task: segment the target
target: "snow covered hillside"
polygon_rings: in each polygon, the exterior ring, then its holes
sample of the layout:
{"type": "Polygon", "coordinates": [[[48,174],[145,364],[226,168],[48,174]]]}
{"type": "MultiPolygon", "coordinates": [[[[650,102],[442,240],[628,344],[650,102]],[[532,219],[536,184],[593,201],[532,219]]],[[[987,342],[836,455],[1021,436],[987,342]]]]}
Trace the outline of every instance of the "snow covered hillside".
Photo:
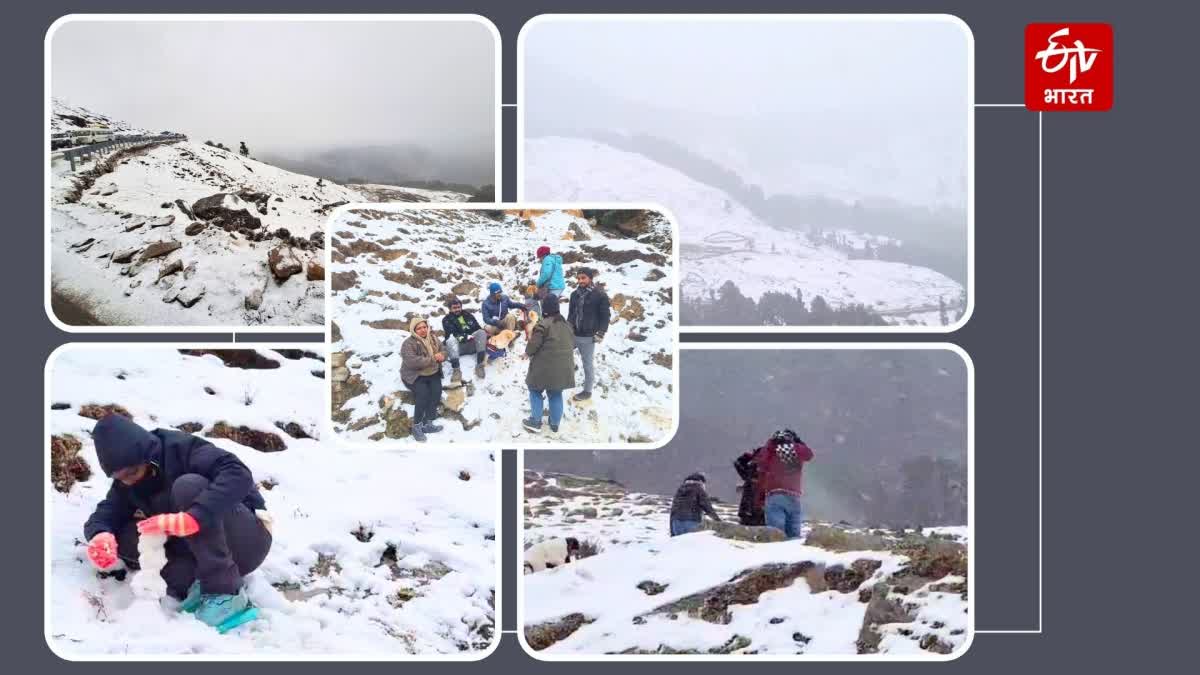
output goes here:
{"type": "MultiPolygon", "coordinates": [[[[347,366],[342,378],[334,374],[333,414],[335,431],[357,441],[408,438],[414,399],[400,380],[400,348],[413,316],[427,317],[439,337],[448,296],[458,296],[481,324],[480,305],[490,281],[500,282],[511,299],[522,302],[526,286],[537,277],[535,249],[544,243],[563,256],[569,296],[575,267],[593,266],[612,303],[612,326],[595,352],[596,396],[585,402],[566,401],[563,422],[556,437],[527,432],[520,423],[529,414],[524,335],[518,337],[505,356],[488,364],[484,380],[474,379],[474,356],[463,356],[463,387],[445,392],[441,420],[447,429],[431,438],[431,442],[501,441],[579,443],[654,443],[666,440],[674,425],[673,363],[675,355],[671,224],[658,214],[642,212],[627,233],[596,226],[578,212],[507,212],[461,209],[406,209],[383,207],[342,211],[331,223],[333,247],[331,290],[334,366],[347,366]]],[[[581,386],[584,376],[576,355],[576,383],[581,386]]],[[[444,383],[449,383],[451,365],[446,361],[444,383]]]]}
{"type": "MultiPolygon", "coordinates": [[[[324,224],[332,210],[343,203],[370,201],[384,186],[373,186],[370,194],[313,177],[296,174],[216,146],[189,140],[133,147],[87,161],[72,172],[67,160],[52,158],[50,231],[52,295],[59,318],[74,324],[127,325],[318,326],[324,325],[324,224]]],[[[54,121],[85,115],[117,129],[127,126],[55,100],[54,121]]],[[[446,195],[416,190],[413,198],[438,198],[446,195]]]]}
{"type": "Polygon", "coordinates": [[[111,118],[84,108],[72,105],[66,101],[58,98],[52,98],[52,104],[50,124],[52,134],[57,133],[89,128],[106,128],[117,134],[150,134],[155,132],[135,127],[124,121],[111,118]]]}
{"type": "Polygon", "coordinates": [[[221,354],[189,355],[161,347],[108,349],[73,347],[58,354],[51,373],[49,424],[52,462],[49,514],[47,641],[58,654],[74,658],[104,654],[307,655],[394,655],[468,652],[489,648],[494,631],[498,468],[489,453],[419,454],[350,451],[321,438],[325,365],[316,354],[299,350],[227,350],[221,354]],[[189,616],[134,597],[128,581],[99,577],[86,558],[81,526],[111,483],[100,470],[90,433],[96,419],[109,410],[128,414],[144,428],[176,428],[196,433],[238,456],[253,472],[275,522],[273,547],[261,568],[246,577],[248,595],[261,609],[261,618],[223,636],[189,616]]]}
{"type": "Polygon", "coordinates": [[[662,654],[945,655],[963,648],[973,627],[967,595],[967,528],[940,528],[922,533],[859,529],[824,523],[806,523],[804,540],[784,541],[778,530],[737,526],[735,506],[714,504],[725,523],[709,523],[704,531],[673,538],[669,537],[670,496],[628,492],[619,484],[597,478],[525,471],[524,530],[526,547],[548,538],[571,536],[596,546],[600,552],[567,565],[524,576],[522,619],[526,643],[547,655],[662,654]]]}
{"type": "MultiPolygon", "coordinates": [[[[619,150],[595,141],[561,137],[528,138],[525,143],[524,199],[536,200],[581,201],[652,200],[670,209],[679,220],[682,294],[690,298],[706,298],[727,281],[733,281],[744,295],[758,300],[766,291],[801,292],[808,301],[820,295],[834,308],[857,304],[865,305],[894,323],[936,323],[940,297],[949,303],[962,296],[963,286],[946,276],[927,268],[873,259],[857,259],[833,247],[813,244],[806,235],[810,226],[822,227],[822,223],[798,223],[794,231],[784,231],[766,224],[728,194],[635,153],[619,150]]],[[[869,238],[875,235],[843,232],[855,238],[869,238]]]]}

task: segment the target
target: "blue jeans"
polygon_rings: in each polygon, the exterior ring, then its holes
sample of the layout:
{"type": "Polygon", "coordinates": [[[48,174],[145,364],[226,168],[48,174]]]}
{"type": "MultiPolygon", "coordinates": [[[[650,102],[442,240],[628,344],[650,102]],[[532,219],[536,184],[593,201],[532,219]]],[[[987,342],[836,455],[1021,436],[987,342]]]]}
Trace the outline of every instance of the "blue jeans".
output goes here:
{"type": "Polygon", "coordinates": [[[789,539],[799,538],[801,533],[802,515],[802,509],[799,497],[792,494],[780,492],[773,492],[766,497],[765,506],[765,517],[766,525],[783,531],[789,539]]]}
{"type": "Polygon", "coordinates": [[[670,535],[673,537],[691,533],[698,531],[701,527],[701,521],[682,520],[674,518],[670,520],[670,535]]]}
{"type": "Polygon", "coordinates": [[[536,390],[531,388],[529,392],[531,408],[531,420],[540,425],[543,414],[543,392],[549,400],[549,423],[552,429],[557,430],[563,414],[563,390],[536,390]]]}

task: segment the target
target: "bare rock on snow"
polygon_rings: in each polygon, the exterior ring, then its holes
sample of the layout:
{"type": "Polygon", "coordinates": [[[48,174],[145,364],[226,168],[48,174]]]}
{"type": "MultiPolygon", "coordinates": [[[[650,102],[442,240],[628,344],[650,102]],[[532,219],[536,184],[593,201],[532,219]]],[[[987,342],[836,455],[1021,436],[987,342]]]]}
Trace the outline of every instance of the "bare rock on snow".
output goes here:
{"type": "Polygon", "coordinates": [[[184,267],[183,261],[181,259],[177,259],[162,267],[157,277],[156,282],[160,281],[164,278],[182,271],[184,267]]]}
{"type": "Polygon", "coordinates": [[[323,264],[315,260],[309,260],[306,271],[306,278],[310,281],[323,281],[325,278],[325,268],[323,264]]]}
{"type": "Polygon", "coordinates": [[[879,625],[894,623],[908,623],[913,621],[914,617],[907,613],[899,603],[889,598],[890,589],[887,583],[879,582],[872,587],[871,596],[865,612],[863,621],[856,644],[858,653],[863,654],[876,653],[882,637],[878,630],[879,625]]]}
{"type": "Polygon", "coordinates": [[[197,222],[193,222],[186,227],[184,231],[185,235],[190,236],[194,236],[199,234],[206,229],[206,224],[198,221],[197,222]]]}
{"type": "Polygon", "coordinates": [[[195,220],[196,217],[193,212],[187,204],[181,199],[176,199],[174,203],[189,220],[195,220]]]}
{"type": "Polygon", "coordinates": [[[556,620],[526,626],[524,632],[526,643],[533,649],[538,651],[543,650],[568,637],[584,625],[591,623],[593,620],[580,613],[573,613],[556,620]]]}
{"type": "Polygon", "coordinates": [[[263,452],[273,452],[286,450],[287,446],[278,434],[250,429],[246,426],[234,427],[224,422],[218,422],[205,434],[211,438],[224,438],[239,444],[244,445],[263,452]]]}
{"type": "Polygon", "coordinates": [[[787,537],[785,533],[776,528],[764,526],[748,526],[726,521],[714,521],[706,518],[702,523],[702,529],[712,531],[720,538],[757,543],[769,543],[785,541],[787,537]]]}
{"type": "Polygon", "coordinates": [[[94,420],[99,420],[111,414],[117,414],[125,417],[129,419],[133,419],[132,414],[122,406],[114,403],[108,404],[86,404],[80,407],[77,415],[94,420]]]}
{"type": "Polygon", "coordinates": [[[155,258],[160,257],[181,248],[182,244],[177,241],[171,240],[156,242],[151,244],[144,249],[138,259],[139,263],[155,258]]]}
{"type": "Polygon", "coordinates": [[[233,194],[218,193],[196,201],[191,208],[193,214],[196,218],[206,221],[228,231],[234,231],[242,229],[256,230],[261,227],[261,220],[252,214],[247,208],[247,203],[233,194]]]}
{"type": "Polygon", "coordinates": [[[87,481],[91,476],[91,470],[85,459],[78,455],[83,445],[72,435],[51,436],[50,450],[51,458],[51,483],[58,492],[68,493],[75,482],[87,481]]]}
{"type": "Polygon", "coordinates": [[[175,220],[175,215],[168,215],[162,217],[153,219],[149,221],[149,225],[150,229],[169,226],[173,224],[175,220]]]}
{"type": "Polygon", "coordinates": [[[119,250],[113,253],[112,258],[112,262],[121,264],[125,264],[131,262],[133,258],[141,249],[140,246],[121,250],[119,250]]]}
{"type": "Polygon", "coordinates": [[[292,276],[303,271],[303,263],[299,260],[290,246],[279,246],[268,252],[268,267],[278,283],[282,283],[292,276]]]}
{"type": "Polygon", "coordinates": [[[138,229],[145,225],[145,221],[137,221],[128,225],[124,228],[124,232],[128,233],[138,229]]]}

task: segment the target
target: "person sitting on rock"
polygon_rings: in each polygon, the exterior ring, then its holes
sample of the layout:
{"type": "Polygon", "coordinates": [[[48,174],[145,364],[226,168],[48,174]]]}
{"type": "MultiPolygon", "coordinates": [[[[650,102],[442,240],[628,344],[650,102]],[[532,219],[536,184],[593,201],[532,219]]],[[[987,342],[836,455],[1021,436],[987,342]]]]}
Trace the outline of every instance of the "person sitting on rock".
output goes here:
{"type": "Polygon", "coordinates": [[[401,345],[401,378],[406,387],[414,393],[415,407],[411,430],[414,440],[425,443],[427,434],[440,432],[444,427],[434,424],[442,392],[442,364],[448,356],[433,334],[425,318],[415,317],[410,321],[410,336],[401,345]]]}
{"type": "Polygon", "coordinates": [[[271,548],[270,518],[251,471],[234,455],[199,437],[179,431],[163,429],[148,431],[120,414],[109,414],[98,421],[92,433],[101,470],[113,480],[104,499],[98,503],[83,527],[87,557],[99,571],[110,573],[123,569],[140,570],[138,542],[142,535],[166,535],[165,551],[166,561],[160,572],[169,597],[179,602],[179,611],[193,613],[201,621],[216,628],[252,607],[244,589],[244,577],[259,568],[271,548]]]}
{"type": "Polygon", "coordinates": [[[740,524],[748,526],[761,526],[765,524],[762,492],[758,488],[758,469],[754,459],[754,450],[742,454],[734,461],[735,469],[743,482],[739,489],[741,493],[739,502],[738,517],[740,524]]]}
{"type": "Polygon", "coordinates": [[[526,574],[539,572],[566,564],[579,557],[580,543],[575,537],[549,539],[533,545],[525,551],[524,562],[524,570],[526,574]]]}
{"type": "Polygon", "coordinates": [[[494,336],[504,330],[516,331],[519,327],[523,327],[524,321],[517,315],[524,313],[521,305],[513,301],[503,293],[501,284],[497,282],[491,282],[488,287],[489,294],[482,302],[481,310],[483,315],[484,329],[488,335],[494,336]],[[519,314],[513,314],[514,309],[519,314]]]}
{"type": "Polygon", "coordinates": [[[561,255],[552,253],[549,246],[544,245],[537,248],[536,255],[540,265],[539,275],[535,284],[538,290],[538,297],[543,298],[550,294],[560,298],[565,290],[565,285],[561,255]]]}
{"type": "Polygon", "coordinates": [[[591,398],[594,382],[594,356],[596,344],[601,342],[609,326],[611,307],[610,301],[604,290],[595,285],[596,270],[588,268],[582,268],[576,273],[577,289],[570,295],[568,321],[573,329],[575,348],[579,351],[584,373],[584,384],[582,390],[572,398],[576,401],[583,401],[591,398]]]}
{"type": "Polygon", "coordinates": [[[460,366],[460,357],[473,354],[475,358],[475,377],[483,380],[485,371],[487,332],[482,329],[472,313],[463,311],[462,300],[453,296],[448,302],[449,313],[441,320],[445,338],[444,343],[452,368],[451,385],[460,385],[462,377],[460,366]]]}
{"type": "Polygon", "coordinates": [[[753,459],[757,467],[758,488],[764,496],[764,513],[766,525],[783,531],[790,540],[801,537],[802,513],[801,497],[802,493],[802,474],[803,464],[813,459],[814,452],[788,428],[774,433],[765,445],[754,452],[753,459]]]}
{"type": "Polygon", "coordinates": [[[702,518],[706,514],[715,521],[722,521],[713,507],[706,490],[706,477],[701,471],[689,475],[675,492],[670,509],[670,536],[674,537],[698,531],[701,527],[702,518]]]}
{"type": "Polygon", "coordinates": [[[542,318],[534,325],[524,353],[530,359],[526,382],[529,390],[531,416],[522,423],[526,430],[539,433],[542,427],[543,395],[547,398],[549,405],[549,427],[552,434],[558,432],[563,412],[563,391],[574,387],[573,336],[571,329],[561,314],[558,297],[548,294],[542,301],[542,318]]]}

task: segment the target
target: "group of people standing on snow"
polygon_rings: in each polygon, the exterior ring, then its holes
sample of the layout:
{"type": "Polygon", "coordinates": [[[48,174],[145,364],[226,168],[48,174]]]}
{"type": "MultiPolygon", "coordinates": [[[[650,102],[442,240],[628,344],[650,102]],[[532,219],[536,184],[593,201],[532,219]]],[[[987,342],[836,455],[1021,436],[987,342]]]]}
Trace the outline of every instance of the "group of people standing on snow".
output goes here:
{"type": "MultiPolygon", "coordinates": [[[[742,482],[738,518],[741,525],[773,527],[783,532],[790,539],[800,538],[803,513],[801,500],[803,465],[814,458],[814,452],[790,429],[775,431],[763,446],[740,455],[733,463],[742,482]]],[[[716,521],[722,520],[713,507],[706,490],[706,477],[702,472],[697,472],[687,476],[674,495],[670,512],[670,534],[674,537],[700,530],[705,515],[716,521]]]]}
{"type": "Polygon", "coordinates": [[[409,322],[410,335],[401,345],[401,380],[416,398],[411,434],[417,442],[426,442],[427,435],[444,430],[436,421],[442,392],[443,363],[450,361],[450,388],[462,386],[461,357],[471,355],[475,357],[474,378],[483,379],[488,361],[505,356],[517,336],[523,333],[526,339],[523,357],[529,360],[526,382],[529,391],[530,415],[522,423],[529,432],[540,433],[546,412],[550,431],[557,435],[562,420],[564,391],[576,387],[574,353],[579,352],[584,378],[582,389],[572,397],[576,401],[590,400],[595,382],[594,363],[595,347],[603,340],[611,319],[610,301],[605,291],[596,284],[596,270],[582,266],[575,273],[576,288],[569,297],[567,317],[562,316],[561,299],[566,289],[561,255],[552,253],[548,245],[537,248],[538,276],[524,291],[524,302],[516,302],[505,294],[501,282],[489,282],[488,293],[481,303],[482,326],[456,296],[447,301],[448,313],[442,318],[442,336],[436,337],[427,319],[416,317],[409,322]]]}

